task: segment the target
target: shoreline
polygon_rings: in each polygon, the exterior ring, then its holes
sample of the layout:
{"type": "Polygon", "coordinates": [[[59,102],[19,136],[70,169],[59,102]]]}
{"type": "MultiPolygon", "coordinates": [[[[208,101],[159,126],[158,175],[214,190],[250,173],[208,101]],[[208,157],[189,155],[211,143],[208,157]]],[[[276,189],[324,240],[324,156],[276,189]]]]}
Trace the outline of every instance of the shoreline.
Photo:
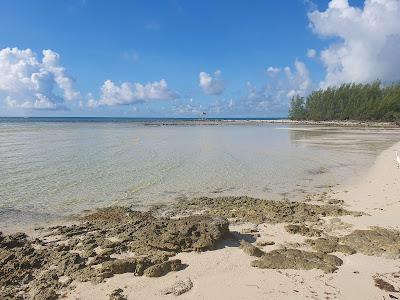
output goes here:
{"type": "Polygon", "coordinates": [[[58,117],[31,117],[27,118],[17,117],[0,117],[0,124],[2,119],[11,122],[28,122],[49,123],[53,122],[60,123],[80,122],[93,123],[104,123],[111,122],[132,123],[143,124],[147,126],[197,126],[204,125],[208,126],[217,125],[249,125],[272,124],[314,126],[343,127],[351,127],[358,128],[362,127],[371,128],[400,128],[400,122],[369,121],[347,120],[332,120],[326,121],[304,120],[292,120],[285,118],[201,118],[119,118],[87,117],[66,117],[62,118],[58,117]]]}
{"type": "Polygon", "coordinates": [[[400,128],[400,124],[393,122],[358,121],[350,120],[346,121],[340,120],[324,121],[302,120],[276,119],[267,120],[263,119],[239,119],[241,120],[233,119],[201,119],[197,120],[193,119],[194,120],[171,120],[171,122],[165,121],[158,122],[152,123],[145,122],[144,124],[148,126],[171,126],[190,125],[194,126],[199,125],[205,125],[209,126],[216,125],[249,125],[272,124],[308,126],[321,126],[332,127],[371,128],[385,128],[389,129],[391,128],[396,129],[400,128]]]}
{"type": "MultiPolygon", "coordinates": [[[[175,297],[162,295],[162,291],[180,281],[184,282],[190,279],[194,287],[178,298],[183,299],[195,299],[218,298],[241,299],[247,298],[258,299],[302,299],[306,298],[319,299],[390,299],[390,295],[398,298],[400,293],[381,289],[376,286],[377,278],[393,285],[397,291],[400,287],[398,280],[400,265],[399,261],[382,257],[357,253],[349,256],[338,252],[332,253],[343,259],[343,265],[334,273],[325,274],[319,270],[300,270],[284,269],[280,270],[260,269],[249,266],[254,258],[244,253],[239,247],[223,247],[217,250],[198,253],[181,253],[175,256],[189,265],[188,269],[161,277],[155,280],[144,277],[134,277],[124,274],[111,278],[106,285],[93,286],[89,283],[80,284],[75,291],[68,295],[68,299],[79,297],[90,299],[106,299],[113,289],[122,288],[126,296],[157,299],[171,299],[175,297]]],[[[335,190],[330,197],[334,199],[344,199],[343,207],[350,210],[362,211],[367,215],[357,216],[327,217],[324,230],[330,234],[341,236],[356,230],[377,226],[399,230],[400,201],[395,200],[400,193],[400,171],[395,165],[393,150],[400,148],[400,141],[379,154],[373,166],[362,176],[358,182],[346,190],[335,190]]],[[[261,224],[257,226],[248,222],[229,225],[232,232],[255,232],[256,241],[272,241],[276,244],[260,247],[264,252],[278,249],[283,245],[292,246],[298,244],[302,245],[307,238],[299,234],[290,234],[285,229],[285,224],[261,224]]]]}
{"type": "MultiPolygon", "coordinates": [[[[86,263],[98,259],[99,263],[88,269],[81,262],[78,269],[74,263],[66,269],[71,271],[53,281],[46,278],[48,269],[36,271],[36,276],[41,274],[46,283],[39,282],[33,288],[25,287],[30,295],[40,289],[55,293],[67,299],[171,299],[181,292],[180,299],[226,298],[233,299],[253,298],[294,299],[304,298],[321,299],[389,299],[390,295],[399,298],[400,256],[400,202],[397,198],[400,193],[400,171],[394,162],[394,149],[400,149],[400,141],[379,154],[373,166],[356,183],[345,190],[337,190],[312,196],[307,202],[294,204],[242,197],[238,199],[237,206],[231,206],[234,198],[194,200],[184,201],[173,210],[155,207],[152,212],[157,218],[146,221],[148,217],[139,213],[138,223],[150,229],[141,236],[134,252],[127,252],[117,236],[121,226],[129,230],[123,222],[112,223],[113,217],[121,218],[112,211],[105,210],[105,221],[94,216],[96,212],[83,217],[83,223],[65,224],[40,232],[32,241],[34,247],[54,254],[51,263],[69,264],[59,257],[59,253],[75,259],[87,251],[91,253],[86,263]],[[149,251],[142,247],[151,237],[153,224],[161,216],[167,218],[163,225],[186,216],[196,226],[209,226],[219,219],[211,219],[202,225],[202,217],[195,217],[205,211],[229,220],[229,235],[219,236],[218,229],[211,229],[216,235],[209,236],[205,248],[200,248],[196,237],[191,237],[193,244],[186,249],[174,250],[161,260],[175,261],[178,265],[159,278],[136,276],[128,269],[114,273],[96,282],[87,281],[91,276],[87,271],[101,270],[107,262],[115,263],[138,258],[139,251],[149,251]],[[298,251],[296,255],[319,255],[298,265],[280,265],[289,259],[287,251],[298,251]],[[265,268],[255,267],[254,261],[266,259],[271,252],[282,257],[274,262],[277,266],[265,268]],[[100,228],[105,232],[96,237],[97,248],[88,248],[86,243],[93,238],[88,234],[100,228]],[[330,260],[334,257],[339,265],[325,264],[325,258],[330,260]],[[366,241],[356,234],[360,229],[370,240],[366,241]],[[390,235],[389,241],[373,239],[383,235],[390,235]],[[379,226],[384,228],[382,232],[368,227],[379,226]],[[313,264],[319,256],[323,259],[318,265],[313,264]],[[251,255],[260,251],[261,259],[251,255]],[[377,245],[383,246],[384,252],[380,252],[377,245]],[[387,283],[380,288],[376,286],[382,282],[387,283]],[[115,247],[103,249],[105,244],[115,247]],[[244,247],[241,240],[249,242],[244,247]]],[[[0,235],[0,242],[15,243],[15,254],[19,255],[19,247],[30,249],[30,244],[21,236],[11,239],[0,235]]],[[[136,239],[129,236],[127,245],[135,244],[136,239]]],[[[165,266],[164,262],[156,261],[154,266],[165,266]]],[[[34,299],[51,299],[41,294],[34,299]]],[[[156,257],[160,256],[159,250],[148,248],[155,252],[156,257]]],[[[207,236],[209,228],[198,237],[207,236]]],[[[2,252],[0,258],[4,259],[8,252],[2,252]]],[[[154,249],[171,247],[166,244],[154,249]]],[[[129,217],[132,212],[121,212],[129,217]]],[[[180,235],[176,232],[170,232],[173,236],[180,235]]],[[[181,236],[185,241],[189,237],[181,236]]],[[[160,242],[156,236],[156,244],[160,242]]]]}
{"type": "MultiPolygon", "coordinates": [[[[80,146],[66,151],[62,144],[72,142],[76,146],[77,140],[68,138],[60,144],[56,143],[57,153],[69,158],[64,168],[70,172],[57,172],[51,163],[24,155],[24,160],[10,160],[7,180],[11,185],[4,184],[0,193],[5,197],[0,212],[2,232],[25,231],[32,225],[40,226],[49,221],[56,221],[87,209],[107,206],[114,202],[123,205],[136,204],[136,208],[173,201],[178,198],[229,196],[250,196],[258,198],[302,200],[306,193],[322,192],[336,184],[346,184],[372,166],[377,154],[396,140],[398,129],[361,129],[273,125],[198,127],[193,126],[146,128],[140,125],[142,131],[135,133],[124,127],[122,131],[124,138],[122,142],[117,141],[103,145],[106,150],[111,144],[114,150],[122,146],[124,155],[115,157],[108,154],[97,157],[98,151],[85,146],[86,151],[80,151],[80,146]],[[75,161],[85,162],[88,168],[78,169],[73,165],[75,161]],[[95,170],[112,174],[112,176],[95,176],[95,170]],[[25,162],[39,166],[24,171],[25,162]],[[143,149],[161,145],[162,150],[148,151],[143,149]],[[163,128],[174,138],[164,139],[163,128]],[[135,174],[134,168],[144,169],[139,176],[135,174]],[[49,172],[56,172],[53,180],[45,174],[49,172]],[[64,188],[62,182],[73,182],[64,188]],[[110,161],[108,169],[102,162],[110,161]],[[157,163],[150,161],[155,154],[157,163]],[[215,180],[209,181],[211,171],[215,180]],[[21,180],[22,176],[27,179],[29,184],[21,180]],[[231,170],[226,178],[226,168],[231,170]],[[21,171],[13,175],[16,169],[21,171]]],[[[122,134],[119,130],[105,133],[122,134]]],[[[103,131],[96,127],[95,133],[103,131]]],[[[69,132],[78,134],[80,130],[69,132]]],[[[92,141],[103,140],[96,138],[92,141]]]]}

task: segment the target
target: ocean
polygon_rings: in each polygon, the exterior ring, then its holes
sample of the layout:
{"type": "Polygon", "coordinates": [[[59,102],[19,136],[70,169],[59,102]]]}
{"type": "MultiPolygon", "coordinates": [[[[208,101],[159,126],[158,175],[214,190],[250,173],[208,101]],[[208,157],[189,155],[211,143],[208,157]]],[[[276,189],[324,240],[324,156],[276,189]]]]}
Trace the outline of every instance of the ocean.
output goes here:
{"type": "Polygon", "coordinates": [[[57,219],[86,210],[111,205],[132,205],[140,209],[149,205],[167,203],[174,200],[205,196],[245,195],[264,198],[301,201],[309,193],[318,193],[336,185],[345,185],[357,180],[360,174],[372,165],[377,154],[398,140],[399,131],[391,129],[344,128],[280,125],[259,123],[250,125],[239,122],[232,124],[216,121],[218,125],[202,125],[192,119],[45,118],[0,118],[0,228],[38,224],[57,219]]]}

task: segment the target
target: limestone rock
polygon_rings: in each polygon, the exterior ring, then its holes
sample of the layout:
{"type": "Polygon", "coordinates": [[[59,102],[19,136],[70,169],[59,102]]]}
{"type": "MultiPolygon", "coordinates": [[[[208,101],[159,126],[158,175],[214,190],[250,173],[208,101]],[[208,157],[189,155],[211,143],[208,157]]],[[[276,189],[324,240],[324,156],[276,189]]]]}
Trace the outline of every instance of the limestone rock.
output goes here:
{"type": "Polygon", "coordinates": [[[168,272],[173,271],[178,271],[182,269],[184,267],[179,259],[174,259],[176,260],[171,260],[158,264],[153,265],[146,269],[145,268],[144,275],[145,275],[149,277],[158,277],[166,275],[168,272]]]}
{"type": "Polygon", "coordinates": [[[243,240],[240,241],[240,245],[239,247],[247,254],[251,256],[260,257],[265,253],[262,250],[255,246],[250,243],[243,240]]]}
{"type": "Polygon", "coordinates": [[[311,252],[295,249],[277,249],[279,250],[274,250],[263,255],[260,259],[256,260],[251,263],[251,266],[266,269],[301,269],[308,270],[317,268],[322,270],[327,273],[333,272],[343,263],[341,259],[335,256],[317,252],[311,252]]]}
{"type": "Polygon", "coordinates": [[[113,290],[109,297],[109,300],[127,300],[127,297],[123,294],[123,290],[119,288],[120,289],[117,289],[113,290]]]}
{"type": "Polygon", "coordinates": [[[327,237],[329,238],[319,238],[314,240],[308,239],[306,242],[312,246],[314,250],[325,253],[337,252],[341,252],[347,254],[353,254],[357,252],[354,249],[347,245],[341,244],[339,242],[339,238],[331,237],[327,237]]]}
{"type": "Polygon", "coordinates": [[[165,295],[174,294],[172,295],[178,296],[183,294],[189,291],[193,286],[193,284],[190,278],[188,278],[184,280],[180,280],[174,283],[172,286],[161,291],[162,294],[165,295]]]}
{"type": "Polygon", "coordinates": [[[356,230],[340,239],[341,243],[348,245],[354,249],[358,252],[368,255],[382,256],[395,259],[400,258],[400,231],[387,229],[378,227],[374,227],[369,230],[356,230]]]}
{"type": "Polygon", "coordinates": [[[176,205],[176,209],[183,212],[194,211],[206,211],[206,213],[227,218],[233,218],[242,221],[250,222],[256,224],[268,222],[273,223],[282,223],[286,222],[295,223],[302,223],[306,221],[317,222],[321,217],[328,216],[339,216],[353,214],[355,213],[348,211],[337,205],[318,205],[299,202],[277,201],[267,200],[248,197],[226,197],[212,198],[204,197],[180,202],[176,205]]]}
{"type": "Polygon", "coordinates": [[[259,241],[255,244],[258,246],[262,246],[261,247],[269,245],[275,245],[275,242],[273,241],[259,241]]]}
{"type": "Polygon", "coordinates": [[[322,234],[322,230],[317,229],[309,227],[303,224],[300,225],[296,224],[288,224],[284,226],[286,231],[289,233],[294,234],[299,234],[304,236],[313,237],[320,237],[322,234]]]}

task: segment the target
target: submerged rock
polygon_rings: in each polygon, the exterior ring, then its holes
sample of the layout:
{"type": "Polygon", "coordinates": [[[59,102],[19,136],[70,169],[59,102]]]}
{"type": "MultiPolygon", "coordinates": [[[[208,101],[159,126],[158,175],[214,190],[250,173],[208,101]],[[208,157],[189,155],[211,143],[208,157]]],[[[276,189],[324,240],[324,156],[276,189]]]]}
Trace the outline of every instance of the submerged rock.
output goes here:
{"type": "Polygon", "coordinates": [[[367,255],[382,256],[395,259],[400,258],[400,231],[387,229],[378,227],[374,227],[369,230],[356,230],[340,239],[341,243],[348,245],[356,250],[356,251],[367,255]]]}
{"type": "Polygon", "coordinates": [[[232,218],[243,221],[250,222],[257,224],[268,222],[273,223],[302,223],[306,221],[317,222],[321,217],[328,216],[341,216],[355,213],[346,210],[339,206],[333,205],[318,205],[299,202],[277,201],[266,200],[247,197],[227,197],[213,198],[203,197],[188,201],[182,201],[176,204],[176,209],[183,212],[194,211],[204,211],[209,214],[228,218],[232,218]]]}
{"type": "Polygon", "coordinates": [[[262,250],[248,242],[241,239],[239,248],[241,249],[247,254],[251,256],[260,257],[264,254],[265,254],[262,250]]]}
{"type": "Polygon", "coordinates": [[[316,252],[311,252],[295,249],[278,249],[264,254],[261,258],[250,263],[252,266],[264,269],[302,269],[306,270],[315,269],[320,269],[327,273],[332,273],[343,263],[341,259],[333,255],[329,255],[324,253],[316,252]]]}

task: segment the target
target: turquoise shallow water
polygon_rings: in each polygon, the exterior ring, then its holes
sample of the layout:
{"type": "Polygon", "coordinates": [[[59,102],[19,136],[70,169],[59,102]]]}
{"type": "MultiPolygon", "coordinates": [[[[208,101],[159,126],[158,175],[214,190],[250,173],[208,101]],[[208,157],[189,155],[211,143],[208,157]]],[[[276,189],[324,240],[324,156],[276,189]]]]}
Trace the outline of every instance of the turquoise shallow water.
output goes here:
{"type": "Polygon", "coordinates": [[[160,126],[160,120],[140,120],[132,121],[113,119],[95,120],[64,119],[52,120],[0,119],[0,227],[6,227],[24,224],[28,225],[93,208],[113,204],[145,206],[151,204],[205,195],[211,196],[226,195],[248,195],[257,197],[300,200],[304,193],[322,190],[327,185],[349,183],[370,166],[378,153],[399,139],[399,130],[353,129],[340,129],[317,127],[294,127],[268,124],[248,125],[189,126],[182,124],[175,126],[160,126]]]}

